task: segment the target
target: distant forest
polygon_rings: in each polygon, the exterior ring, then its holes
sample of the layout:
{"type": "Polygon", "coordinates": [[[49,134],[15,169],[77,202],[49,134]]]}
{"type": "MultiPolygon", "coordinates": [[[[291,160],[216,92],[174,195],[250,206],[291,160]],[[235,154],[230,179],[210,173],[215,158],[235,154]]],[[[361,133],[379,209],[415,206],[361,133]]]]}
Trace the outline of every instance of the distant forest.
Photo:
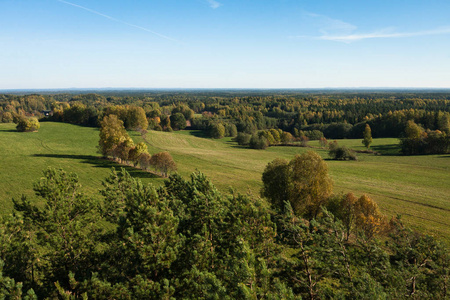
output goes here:
{"type": "Polygon", "coordinates": [[[239,140],[246,140],[250,144],[250,138],[254,135],[255,144],[261,140],[267,145],[272,145],[273,133],[266,132],[271,129],[277,129],[280,135],[284,133],[290,134],[289,139],[304,139],[315,140],[322,139],[362,138],[366,123],[370,126],[373,138],[390,137],[407,139],[406,128],[409,120],[417,125],[420,131],[415,142],[404,142],[404,154],[446,153],[449,151],[450,114],[450,92],[328,92],[316,93],[254,91],[245,92],[219,91],[168,91],[140,93],[108,92],[97,94],[62,94],[0,95],[0,119],[4,122],[16,122],[20,116],[36,116],[46,120],[98,127],[104,116],[111,114],[117,115],[128,129],[143,129],[171,131],[184,129],[187,125],[190,129],[202,130],[207,137],[218,138],[229,136],[235,137],[240,133],[239,140]],[[436,144],[434,140],[430,142],[429,138],[435,139],[444,146],[427,150],[428,144],[436,144]]]}

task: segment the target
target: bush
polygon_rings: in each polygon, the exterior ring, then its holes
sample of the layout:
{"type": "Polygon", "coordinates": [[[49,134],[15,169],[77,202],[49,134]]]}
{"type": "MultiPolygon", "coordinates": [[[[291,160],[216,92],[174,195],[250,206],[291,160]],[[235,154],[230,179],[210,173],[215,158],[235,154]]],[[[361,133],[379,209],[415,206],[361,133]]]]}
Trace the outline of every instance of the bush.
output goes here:
{"type": "Polygon", "coordinates": [[[226,136],[232,137],[236,137],[237,135],[237,128],[235,124],[231,124],[227,123],[225,127],[226,131],[226,136]]]}
{"type": "Polygon", "coordinates": [[[249,145],[251,149],[259,149],[263,150],[267,148],[269,145],[269,141],[264,136],[260,136],[256,134],[251,137],[249,145]]]}
{"type": "Polygon", "coordinates": [[[245,146],[249,145],[251,137],[251,135],[246,133],[240,132],[239,132],[235,138],[233,140],[237,142],[240,145],[245,146]]]}
{"type": "Polygon", "coordinates": [[[13,116],[11,112],[4,112],[2,116],[2,122],[5,123],[9,123],[13,122],[13,116]]]}
{"type": "Polygon", "coordinates": [[[324,137],[324,135],[321,131],[317,130],[314,130],[310,131],[305,131],[305,135],[310,139],[308,140],[319,140],[324,137]]]}
{"type": "Polygon", "coordinates": [[[339,146],[335,140],[334,142],[329,144],[329,153],[330,157],[334,160],[357,160],[356,154],[350,149],[345,146],[339,146]]]}
{"type": "Polygon", "coordinates": [[[210,125],[209,132],[210,137],[214,138],[215,139],[222,139],[225,135],[226,131],[224,125],[221,123],[214,123],[210,125]]]}
{"type": "Polygon", "coordinates": [[[16,127],[17,131],[22,132],[28,132],[37,131],[40,127],[39,121],[35,118],[21,118],[18,122],[17,126],[16,127]]]}

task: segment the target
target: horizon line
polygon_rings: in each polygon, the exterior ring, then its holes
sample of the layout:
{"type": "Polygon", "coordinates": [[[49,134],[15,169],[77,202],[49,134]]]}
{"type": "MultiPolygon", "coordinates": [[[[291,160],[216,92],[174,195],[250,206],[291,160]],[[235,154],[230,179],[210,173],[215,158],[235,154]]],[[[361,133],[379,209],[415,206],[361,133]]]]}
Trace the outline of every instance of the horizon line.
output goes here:
{"type": "Polygon", "coordinates": [[[58,88],[0,88],[0,92],[11,91],[30,91],[28,92],[37,91],[94,91],[98,90],[109,91],[120,90],[118,91],[135,90],[450,90],[450,87],[425,87],[427,86],[419,87],[397,86],[396,87],[376,86],[371,87],[367,86],[349,86],[347,87],[278,87],[270,87],[266,88],[256,87],[80,87],[58,88]]]}

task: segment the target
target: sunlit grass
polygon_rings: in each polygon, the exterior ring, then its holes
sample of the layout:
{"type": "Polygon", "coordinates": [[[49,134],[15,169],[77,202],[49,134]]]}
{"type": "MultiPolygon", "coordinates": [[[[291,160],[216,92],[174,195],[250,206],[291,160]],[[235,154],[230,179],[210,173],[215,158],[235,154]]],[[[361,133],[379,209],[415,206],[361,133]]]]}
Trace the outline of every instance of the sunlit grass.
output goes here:
{"type": "MultiPolygon", "coordinates": [[[[374,139],[372,148],[383,155],[358,154],[358,161],[330,161],[326,150],[297,147],[271,147],[266,150],[254,150],[240,147],[229,138],[218,140],[202,138],[200,132],[184,131],[171,133],[150,131],[146,135],[150,154],[162,151],[170,151],[178,166],[178,172],[185,177],[197,170],[206,174],[220,190],[226,191],[231,187],[242,193],[250,193],[258,197],[261,186],[261,175],[267,163],[276,158],[290,159],[309,150],[317,151],[328,163],[331,176],[334,182],[334,193],[354,192],[357,196],[366,193],[379,203],[382,211],[390,217],[401,213],[406,223],[446,240],[450,242],[450,155],[410,156],[398,156],[398,139],[374,139]]],[[[42,170],[50,166],[60,168],[77,173],[83,186],[87,188],[88,193],[94,195],[100,187],[100,183],[108,174],[111,166],[120,167],[110,161],[102,160],[96,150],[98,139],[98,129],[59,123],[41,123],[41,129],[36,133],[19,133],[14,131],[14,124],[0,124],[0,153],[1,157],[0,192],[4,212],[12,210],[11,197],[18,197],[22,194],[32,195],[32,183],[42,175],[42,170]]],[[[147,183],[162,184],[163,180],[146,173],[128,168],[133,174],[147,183]]],[[[364,150],[361,140],[339,140],[339,144],[345,145],[356,150],[364,150]]],[[[141,136],[136,132],[129,132],[136,142],[142,141],[141,136]]],[[[312,140],[309,145],[319,147],[318,142],[312,140]]]]}

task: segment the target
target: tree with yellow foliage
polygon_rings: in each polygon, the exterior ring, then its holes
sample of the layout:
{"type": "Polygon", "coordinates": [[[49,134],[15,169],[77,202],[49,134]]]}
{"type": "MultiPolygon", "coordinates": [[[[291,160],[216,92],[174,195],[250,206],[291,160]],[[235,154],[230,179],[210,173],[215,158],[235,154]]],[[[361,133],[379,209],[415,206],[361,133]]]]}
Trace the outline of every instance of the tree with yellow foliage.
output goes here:
{"type": "Polygon", "coordinates": [[[318,154],[314,151],[310,151],[301,155],[297,155],[289,162],[278,159],[273,161],[267,165],[262,177],[264,186],[262,190],[262,195],[268,198],[268,199],[276,209],[284,210],[284,201],[289,201],[294,211],[298,215],[303,215],[311,219],[316,217],[320,211],[321,206],[326,204],[332,192],[332,181],[328,174],[328,166],[318,154]]]}
{"type": "Polygon", "coordinates": [[[367,239],[371,239],[375,234],[381,232],[384,228],[386,222],[385,218],[381,213],[377,204],[367,195],[365,194],[356,201],[354,210],[355,214],[355,223],[357,228],[363,231],[367,239]]]}
{"type": "Polygon", "coordinates": [[[112,155],[114,150],[120,143],[125,141],[129,137],[123,125],[123,123],[117,116],[112,114],[104,117],[100,124],[100,131],[99,135],[100,137],[99,144],[98,148],[100,153],[105,157],[112,155]]]}

